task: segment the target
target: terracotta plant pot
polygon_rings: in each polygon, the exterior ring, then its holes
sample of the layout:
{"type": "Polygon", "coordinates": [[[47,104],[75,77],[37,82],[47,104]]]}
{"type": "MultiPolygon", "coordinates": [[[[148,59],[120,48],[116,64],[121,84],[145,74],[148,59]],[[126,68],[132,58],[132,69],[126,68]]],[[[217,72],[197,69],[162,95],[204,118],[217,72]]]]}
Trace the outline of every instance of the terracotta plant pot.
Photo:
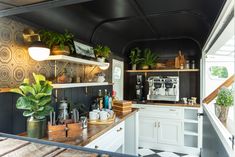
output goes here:
{"type": "Polygon", "coordinates": [[[142,69],[144,70],[148,70],[149,68],[149,66],[147,65],[142,65],[142,69]]]}
{"type": "Polygon", "coordinates": [[[70,55],[70,50],[68,46],[65,46],[64,49],[61,49],[60,46],[53,46],[51,53],[53,55],[70,55]]]}
{"type": "Polygon", "coordinates": [[[224,106],[220,106],[215,104],[215,113],[219,120],[225,125],[226,125],[228,115],[229,107],[224,106]]]}

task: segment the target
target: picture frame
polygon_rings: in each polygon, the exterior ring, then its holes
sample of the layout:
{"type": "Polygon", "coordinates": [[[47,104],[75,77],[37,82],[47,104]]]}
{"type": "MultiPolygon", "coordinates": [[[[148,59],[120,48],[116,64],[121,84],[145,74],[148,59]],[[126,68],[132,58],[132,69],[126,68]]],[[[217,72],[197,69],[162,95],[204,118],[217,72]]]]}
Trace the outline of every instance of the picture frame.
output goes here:
{"type": "Polygon", "coordinates": [[[87,45],[77,41],[74,41],[74,46],[76,54],[79,55],[86,57],[92,58],[96,58],[95,55],[93,48],[93,47],[87,45]]]}

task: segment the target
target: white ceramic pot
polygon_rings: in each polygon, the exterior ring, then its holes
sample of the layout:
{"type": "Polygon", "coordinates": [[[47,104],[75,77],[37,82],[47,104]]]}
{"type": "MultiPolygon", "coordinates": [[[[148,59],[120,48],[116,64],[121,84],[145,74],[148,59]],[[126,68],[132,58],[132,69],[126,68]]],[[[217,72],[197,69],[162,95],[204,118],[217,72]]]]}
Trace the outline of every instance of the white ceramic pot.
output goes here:
{"type": "Polygon", "coordinates": [[[101,83],[105,81],[105,76],[98,76],[97,78],[97,82],[101,83]]]}
{"type": "Polygon", "coordinates": [[[99,62],[103,62],[101,63],[105,62],[105,58],[103,57],[98,57],[97,60],[99,62]]]}

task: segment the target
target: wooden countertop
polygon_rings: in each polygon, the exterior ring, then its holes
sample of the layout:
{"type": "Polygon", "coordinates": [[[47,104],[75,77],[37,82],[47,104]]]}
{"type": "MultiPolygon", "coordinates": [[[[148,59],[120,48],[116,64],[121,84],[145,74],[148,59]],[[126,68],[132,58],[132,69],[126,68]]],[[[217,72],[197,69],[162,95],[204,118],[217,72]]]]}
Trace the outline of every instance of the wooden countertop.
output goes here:
{"type": "Polygon", "coordinates": [[[192,105],[180,103],[163,103],[149,102],[140,102],[132,101],[133,104],[138,104],[149,105],[164,106],[169,106],[184,107],[193,107],[200,108],[201,105],[200,104],[196,104],[192,105]]]}
{"type": "MultiPolygon", "coordinates": [[[[116,118],[114,123],[113,124],[101,125],[88,124],[88,126],[85,130],[84,128],[80,136],[81,137],[75,138],[66,138],[66,140],[58,140],[55,142],[59,142],[67,144],[80,146],[84,146],[91,142],[105,133],[123,121],[134,114],[139,110],[133,107],[132,112],[130,112],[122,115],[120,114],[116,114],[116,118]]],[[[48,138],[44,138],[43,140],[48,140],[48,138]]]]}
{"type": "Polygon", "coordinates": [[[48,157],[60,157],[73,156],[80,157],[84,156],[89,157],[94,157],[98,156],[98,154],[90,152],[83,151],[79,150],[62,148],[57,146],[48,145],[31,142],[17,139],[0,137],[0,156],[19,157],[43,157],[41,156],[48,157]]]}

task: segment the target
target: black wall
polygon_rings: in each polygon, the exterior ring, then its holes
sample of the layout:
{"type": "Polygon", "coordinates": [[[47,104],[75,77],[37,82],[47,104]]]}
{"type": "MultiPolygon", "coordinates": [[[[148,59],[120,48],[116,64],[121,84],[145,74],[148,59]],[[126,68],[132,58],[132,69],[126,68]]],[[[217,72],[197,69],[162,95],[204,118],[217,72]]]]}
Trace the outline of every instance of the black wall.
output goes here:
{"type": "MultiPolygon", "coordinates": [[[[0,93],[0,108],[1,106],[0,113],[0,132],[12,134],[18,134],[26,131],[26,118],[22,116],[23,111],[21,110],[16,109],[15,105],[17,100],[19,96],[18,94],[10,93],[0,93]]],[[[83,104],[85,110],[81,113],[79,114],[87,114],[89,111],[94,100],[97,96],[98,94],[98,90],[101,89],[103,93],[106,88],[110,93],[112,90],[112,86],[108,85],[108,86],[87,87],[87,93],[86,93],[85,87],[81,88],[59,89],[58,92],[58,102],[56,103],[54,97],[53,100],[53,105],[56,111],[60,100],[64,98],[67,98],[68,102],[73,103],[71,104],[79,105],[83,104]]],[[[53,91],[53,98],[55,95],[55,91],[53,91]]]]}
{"type": "MultiPolygon", "coordinates": [[[[146,48],[150,48],[155,54],[159,56],[159,58],[156,62],[163,62],[170,59],[174,59],[178,54],[178,51],[181,50],[183,54],[184,54],[186,59],[190,60],[195,60],[196,62],[196,68],[200,69],[200,65],[201,51],[199,45],[194,41],[190,39],[175,39],[173,40],[154,40],[135,42],[131,43],[126,49],[125,51],[126,57],[125,69],[131,69],[131,65],[127,63],[129,63],[129,56],[128,58],[129,53],[132,48],[139,47],[142,51],[146,48]]],[[[185,97],[197,97],[198,99],[197,100],[199,104],[200,96],[200,72],[169,72],[165,73],[161,72],[163,73],[148,73],[146,77],[145,78],[145,86],[144,92],[146,98],[146,96],[148,92],[148,85],[147,81],[146,81],[149,76],[179,76],[180,82],[180,98],[185,97]]],[[[136,77],[137,74],[142,74],[144,78],[144,73],[127,73],[126,71],[125,76],[125,86],[124,95],[125,99],[130,100],[136,99],[135,93],[136,77]]]]}

